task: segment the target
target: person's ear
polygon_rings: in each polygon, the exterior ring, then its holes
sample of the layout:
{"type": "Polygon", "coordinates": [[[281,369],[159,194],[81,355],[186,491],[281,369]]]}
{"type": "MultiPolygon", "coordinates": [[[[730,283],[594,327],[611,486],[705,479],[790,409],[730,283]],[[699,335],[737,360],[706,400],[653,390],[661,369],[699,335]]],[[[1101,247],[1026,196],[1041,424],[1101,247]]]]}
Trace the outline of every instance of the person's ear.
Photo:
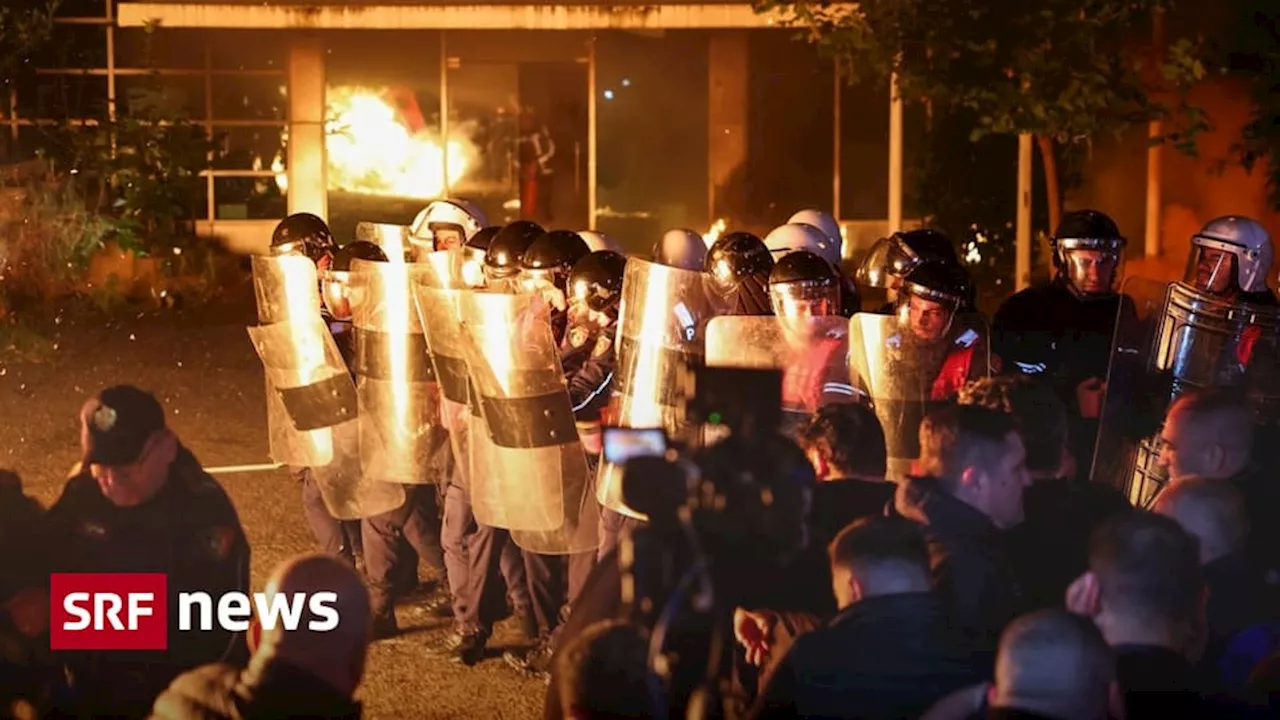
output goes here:
{"type": "Polygon", "coordinates": [[[1100,586],[1096,574],[1091,571],[1086,571],[1070,584],[1066,592],[1065,601],[1066,608],[1069,612],[1086,617],[1094,618],[1101,612],[1100,595],[1100,586]]]}
{"type": "Polygon", "coordinates": [[[1223,468],[1227,458],[1227,453],[1224,447],[1219,443],[1215,442],[1208,447],[1205,452],[1205,467],[1215,472],[1223,468]]]}
{"type": "Polygon", "coordinates": [[[961,488],[971,492],[979,491],[985,486],[986,478],[984,473],[979,469],[975,467],[967,467],[961,473],[959,478],[961,488]]]}

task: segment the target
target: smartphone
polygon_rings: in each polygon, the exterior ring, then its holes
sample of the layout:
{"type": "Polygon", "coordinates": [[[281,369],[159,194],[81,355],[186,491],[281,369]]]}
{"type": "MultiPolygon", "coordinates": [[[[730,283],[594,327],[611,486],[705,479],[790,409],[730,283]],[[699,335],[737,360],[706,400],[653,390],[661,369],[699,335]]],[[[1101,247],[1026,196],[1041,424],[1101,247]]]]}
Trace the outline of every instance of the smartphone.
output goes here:
{"type": "Polygon", "coordinates": [[[658,457],[666,454],[668,447],[668,440],[663,428],[632,428],[612,426],[605,426],[603,430],[603,457],[608,464],[623,465],[629,460],[638,457],[658,457]]]}

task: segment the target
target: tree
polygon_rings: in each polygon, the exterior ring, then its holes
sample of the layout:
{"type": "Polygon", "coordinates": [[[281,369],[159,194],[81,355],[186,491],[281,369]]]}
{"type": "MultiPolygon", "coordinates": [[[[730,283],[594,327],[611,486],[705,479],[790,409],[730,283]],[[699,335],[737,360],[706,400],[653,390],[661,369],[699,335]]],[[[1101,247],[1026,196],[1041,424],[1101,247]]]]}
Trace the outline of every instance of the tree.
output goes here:
{"type": "Polygon", "coordinates": [[[1050,225],[1055,227],[1061,216],[1062,190],[1057,169],[1057,145],[1083,143],[1101,132],[1118,132],[1131,125],[1157,119],[1166,120],[1164,141],[1193,153],[1196,134],[1207,127],[1205,114],[1185,101],[1185,89],[1205,75],[1196,44],[1184,38],[1168,45],[1167,52],[1153,52],[1150,20],[1169,0],[868,0],[838,6],[824,0],[755,0],[757,11],[775,11],[832,54],[849,78],[895,76],[903,99],[927,103],[936,110],[963,110],[978,118],[971,140],[990,134],[1032,134],[1041,153],[1050,225]]]}
{"type": "Polygon", "coordinates": [[[47,41],[52,32],[54,15],[62,0],[13,0],[0,5],[0,79],[5,85],[9,85],[26,64],[33,52],[47,41]]]}
{"type": "Polygon", "coordinates": [[[1272,0],[1240,0],[1232,47],[1225,60],[1227,69],[1249,81],[1254,108],[1250,120],[1243,129],[1241,139],[1235,148],[1235,159],[1250,172],[1261,162],[1268,166],[1269,204],[1280,211],[1280,11],[1272,0]]]}

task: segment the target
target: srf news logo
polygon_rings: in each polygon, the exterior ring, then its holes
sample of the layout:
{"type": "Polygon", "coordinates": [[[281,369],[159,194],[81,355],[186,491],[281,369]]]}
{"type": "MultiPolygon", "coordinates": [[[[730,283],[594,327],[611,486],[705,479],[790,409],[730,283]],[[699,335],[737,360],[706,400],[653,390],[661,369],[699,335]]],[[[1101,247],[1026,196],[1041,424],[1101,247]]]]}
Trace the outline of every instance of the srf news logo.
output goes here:
{"type": "MultiPolygon", "coordinates": [[[[50,649],[55,650],[167,650],[170,625],[167,579],[165,574],[142,573],[80,574],[51,574],[50,591],[50,649]]],[[[304,608],[311,614],[307,629],[314,632],[328,632],[338,627],[337,596],[334,592],[277,594],[229,592],[215,599],[205,592],[181,592],[177,596],[178,632],[208,632],[217,627],[228,632],[246,632],[255,613],[264,631],[281,626],[287,631],[297,630],[301,624],[304,608]]]]}

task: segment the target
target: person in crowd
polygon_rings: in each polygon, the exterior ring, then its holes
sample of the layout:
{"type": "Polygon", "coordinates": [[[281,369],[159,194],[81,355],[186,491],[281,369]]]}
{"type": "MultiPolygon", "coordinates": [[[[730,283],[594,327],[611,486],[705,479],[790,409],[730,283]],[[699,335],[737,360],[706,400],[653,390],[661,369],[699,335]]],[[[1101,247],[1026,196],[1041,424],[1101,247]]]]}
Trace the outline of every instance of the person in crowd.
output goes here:
{"type": "Polygon", "coordinates": [[[338,616],[337,627],[323,632],[310,629],[310,623],[323,620],[304,608],[297,630],[285,630],[282,625],[262,629],[247,667],[242,669],[225,663],[208,664],[178,676],[156,700],[151,715],[152,720],[248,720],[252,718],[306,717],[311,718],[360,718],[362,706],[353,699],[363,677],[367,650],[371,637],[371,609],[369,596],[358,575],[351,568],[328,555],[314,554],[291,558],[276,568],[266,586],[267,596],[303,594],[307,597],[323,592],[333,593],[336,599],[330,607],[338,616]]]}
{"type": "Polygon", "coordinates": [[[1185,478],[1161,492],[1154,506],[1155,512],[1172,519],[1198,540],[1200,559],[1208,592],[1207,608],[1208,638],[1201,666],[1207,684],[1229,690],[1244,690],[1251,669],[1277,648],[1275,629],[1264,624],[1275,615],[1267,612],[1267,593],[1261,572],[1248,558],[1246,544],[1250,528],[1241,493],[1230,483],[1200,478],[1185,478]]]}
{"type": "Polygon", "coordinates": [[[942,605],[931,589],[928,551],[918,526],[901,518],[869,517],[858,520],[842,531],[829,546],[832,587],[840,612],[825,626],[798,638],[767,679],[765,691],[758,704],[758,717],[887,718],[917,717],[937,699],[975,679],[968,657],[950,626],[942,605]]]}
{"type": "Polygon", "coordinates": [[[1066,406],[1049,383],[1024,375],[1009,375],[972,381],[961,390],[957,400],[964,405],[976,405],[1010,413],[1025,446],[1027,471],[1031,481],[1022,498],[1027,519],[1006,533],[1006,548],[1027,596],[1028,607],[1060,607],[1066,587],[1086,569],[1088,541],[1092,530],[1111,515],[1132,510],[1123,496],[1111,486],[1080,479],[1072,469],[1073,459],[1068,450],[1068,414],[1066,406]]]}
{"type": "Polygon", "coordinates": [[[962,629],[972,650],[993,654],[1001,629],[1015,616],[1025,601],[1003,547],[1002,532],[1024,521],[1023,490],[1027,483],[1026,453],[1014,420],[1007,413],[976,406],[949,405],[928,413],[919,429],[921,453],[918,463],[919,473],[899,486],[893,505],[898,513],[922,526],[929,546],[934,585],[944,599],[954,623],[962,629]]]}
{"type": "Polygon", "coordinates": [[[176,596],[183,592],[205,592],[214,597],[249,588],[249,547],[234,507],[224,491],[166,424],[164,408],[152,394],[131,385],[109,387],[89,398],[80,413],[82,459],[65,485],[61,496],[45,515],[44,532],[50,543],[48,565],[49,572],[94,573],[165,573],[169,595],[176,600],[168,615],[170,626],[166,651],[69,651],[60,654],[74,698],[63,710],[75,715],[139,717],[146,714],[157,694],[180,672],[212,661],[243,659],[244,634],[218,629],[207,632],[177,632],[176,596]]]}
{"type": "MultiPolygon", "coordinates": [[[[14,717],[38,717],[48,710],[58,673],[48,652],[48,642],[41,636],[46,623],[47,599],[39,592],[22,592],[42,584],[39,557],[29,552],[5,553],[0,562],[0,714],[6,711],[14,717]]],[[[13,471],[0,469],[0,540],[0,546],[8,548],[38,547],[43,545],[43,509],[37,501],[25,494],[21,477],[13,471]]]]}
{"type": "Polygon", "coordinates": [[[1280,576],[1280,522],[1280,485],[1255,462],[1256,419],[1246,397],[1233,389],[1215,388],[1206,390],[1194,389],[1180,396],[1169,408],[1161,432],[1161,454],[1158,462],[1168,473],[1172,484],[1188,477],[1230,481],[1242,492],[1249,521],[1253,531],[1250,541],[1250,554],[1274,583],[1280,576]]]}
{"type": "Polygon", "coordinates": [[[1196,539],[1170,518],[1148,513],[1134,513],[1113,517],[1098,528],[1090,542],[1089,570],[1073,583],[1066,596],[1067,609],[1093,620],[1117,655],[1117,679],[1124,694],[1128,719],[1153,717],[1172,717],[1171,713],[1190,713],[1200,706],[1200,684],[1193,667],[1202,654],[1205,633],[1204,580],[1196,539]]]}
{"type": "Polygon", "coordinates": [[[597,720],[654,717],[653,708],[647,684],[648,641],[639,630],[628,623],[617,620],[606,620],[593,624],[567,644],[556,657],[555,674],[562,716],[572,720],[597,720]]]}

